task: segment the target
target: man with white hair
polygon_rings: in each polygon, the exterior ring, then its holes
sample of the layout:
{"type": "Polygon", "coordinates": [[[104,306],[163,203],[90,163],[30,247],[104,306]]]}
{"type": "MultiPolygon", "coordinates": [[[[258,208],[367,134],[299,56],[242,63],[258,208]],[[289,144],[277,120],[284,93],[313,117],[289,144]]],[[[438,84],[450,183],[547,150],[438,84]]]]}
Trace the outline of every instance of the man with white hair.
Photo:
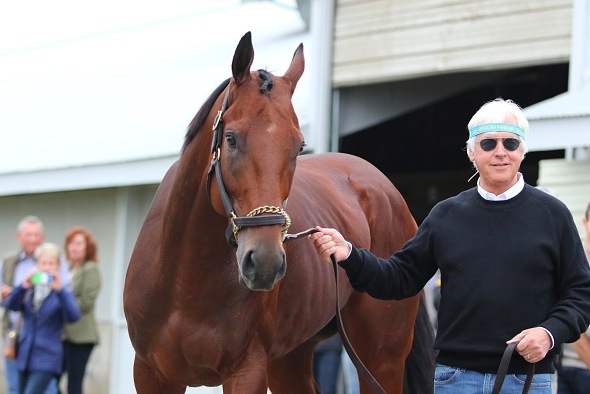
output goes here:
{"type": "Polygon", "coordinates": [[[441,292],[435,348],[438,352],[435,376],[435,393],[490,393],[496,379],[496,372],[507,344],[518,342],[507,372],[515,376],[505,379],[502,393],[521,393],[530,363],[537,364],[529,393],[550,394],[554,360],[562,343],[577,339],[590,323],[590,271],[574,221],[568,208],[556,198],[525,183],[519,169],[527,151],[525,140],[529,125],[519,106],[510,100],[497,99],[483,105],[474,115],[468,125],[467,154],[479,175],[477,186],[436,204],[415,234],[401,250],[387,259],[378,258],[367,250],[358,248],[350,243],[335,229],[317,227],[318,232],[309,236],[322,260],[329,262],[331,254],[346,271],[353,288],[381,299],[401,299],[418,294],[430,278],[440,269],[441,277],[441,292]]]}

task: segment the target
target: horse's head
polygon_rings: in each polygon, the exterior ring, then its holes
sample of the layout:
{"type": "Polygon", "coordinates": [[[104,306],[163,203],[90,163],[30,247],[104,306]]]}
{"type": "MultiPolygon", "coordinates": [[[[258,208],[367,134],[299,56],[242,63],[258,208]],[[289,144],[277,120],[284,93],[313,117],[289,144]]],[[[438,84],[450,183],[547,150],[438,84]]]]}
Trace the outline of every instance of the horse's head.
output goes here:
{"type": "Polygon", "coordinates": [[[299,46],[286,73],[280,78],[264,70],[250,71],[254,55],[250,32],[240,39],[232,63],[232,78],[224,93],[224,101],[214,125],[212,169],[217,187],[211,186],[212,203],[216,211],[230,217],[230,238],[237,243],[237,258],[241,281],[251,290],[270,290],[285,275],[287,258],[281,242],[291,221],[284,210],[294,175],[297,157],[304,147],[304,141],[291,100],[297,83],[304,70],[303,46],[299,46]]]}

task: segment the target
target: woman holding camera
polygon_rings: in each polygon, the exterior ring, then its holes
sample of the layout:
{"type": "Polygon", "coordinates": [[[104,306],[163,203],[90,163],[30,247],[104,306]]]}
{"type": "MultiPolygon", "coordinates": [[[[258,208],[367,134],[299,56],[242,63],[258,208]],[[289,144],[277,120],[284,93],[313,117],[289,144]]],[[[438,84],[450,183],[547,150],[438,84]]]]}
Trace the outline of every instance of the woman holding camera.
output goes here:
{"type": "Polygon", "coordinates": [[[59,272],[60,262],[60,251],[56,245],[49,243],[44,243],[35,250],[36,270],[28,274],[23,283],[15,288],[6,301],[6,307],[11,310],[22,312],[23,323],[19,332],[16,363],[19,374],[19,394],[43,394],[51,381],[60,374],[63,360],[63,350],[61,344],[64,323],[77,321],[80,317],[80,312],[74,296],[70,291],[63,287],[59,272]]]}
{"type": "Polygon", "coordinates": [[[64,348],[65,356],[65,371],[68,377],[67,394],[83,394],[83,381],[88,361],[94,346],[100,342],[94,312],[96,300],[101,286],[100,274],[97,264],[97,244],[95,239],[87,228],[80,226],[75,226],[68,231],[65,237],[66,258],[68,262],[72,283],[72,288],[82,315],[79,321],[65,326],[64,348]]]}

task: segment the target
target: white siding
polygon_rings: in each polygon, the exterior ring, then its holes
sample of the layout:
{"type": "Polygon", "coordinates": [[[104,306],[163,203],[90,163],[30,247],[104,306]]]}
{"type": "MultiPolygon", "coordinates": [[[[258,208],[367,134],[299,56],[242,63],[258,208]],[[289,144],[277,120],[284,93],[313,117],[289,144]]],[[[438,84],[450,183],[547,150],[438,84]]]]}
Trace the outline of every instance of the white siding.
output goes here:
{"type": "Polygon", "coordinates": [[[539,173],[538,184],[549,188],[556,193],[558,198],[564,202],[568,207],[572,214],[581,236],[584,236],[581,222],[584,212],[590,201],[590,160],[576,161],[568,161],[561,159],[543,160],[539,162],[539,173]]]}
{"type": "Polygon", "coordinates": [[[530,65],[564,62],[569,61],[571,32],[572,0],[534,0],[522,1],[506,0],[488,1],[415,0],[409,1],[381,0],[338,0],[336,6],[333,83],[337,87],[383,82],[451,72],[508,68],[530,65]]]}

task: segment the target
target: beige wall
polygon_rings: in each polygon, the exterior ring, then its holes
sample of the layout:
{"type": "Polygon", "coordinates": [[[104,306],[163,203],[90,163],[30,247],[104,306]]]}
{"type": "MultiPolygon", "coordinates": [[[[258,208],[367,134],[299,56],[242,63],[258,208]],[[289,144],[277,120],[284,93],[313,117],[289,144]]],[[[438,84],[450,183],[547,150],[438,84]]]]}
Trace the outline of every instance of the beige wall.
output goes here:
{"type": "MultiPolygon", "coordinates": [[[[92,354],[85,383],[88,394],[114,394],[131,392],[115,390],[121,386],[132,387],[132,355],[114,356],[120,354],[120,348],[129,342],[122,306],[122,293],[124,277],[134,243],[157,186],[149,185],[123,188],[112,188],[0,197],[0,254],[20,247],[14,238],[17,224],[22,217],[32,214],[42,218],[46,231],[46,240],[62,245],[65,232],[73,225],[85,225],[93,232],[98,241],[102,285],[96,305],[96,315],[100,325],[101,342],[92,354]]],[[[1,360],[0,393],[5,392],[4,372],[4,360],[1,360]]],[[[126,346],[127,352],[132,352],[132,347],[126,346]]]]}
{"type": "Polygon", "coordinates": [[[111,315],[109,309],[112,302],[113,295],[109,288],[109,275],[113,268],[114,225],[116,210],[117,189],[92,190],[0,197],[0,253],[18,249],[19,245],[15,238],[16,227],[20,219],[27,215],[36,215],[43,221],[46,233],[46,241],[53,242],[63,247],[64,236],[68,228],[74,225],[83,225],[88,227],[96,237],[98,244],[99,267],[104,283],[98,298],[96,314],[98,319],[105,320],[111,315]]]}
{"type": "Polygon", "coordinates": [[[539,162],[539,173],[538,184],[547,187],[556,194],[559,199],[563,201],[570,210],[572,214],[581,236],[584,236],[581,221],[586,208],[590,202],[590,160],[568,161],[564,159],[556,159],[554,160],[544,160],[539,162]]]}
{"type": "Polygon", "coordinates": [[[438,0],[337,0],[335,15],[333,81],[335,87],[352,86],[400,80],[461,71],[490,70],[569,61],[572,18],[572,0],[527,0],[523,1],[505,0],[466,0],[460,1],[438,0]]]}

